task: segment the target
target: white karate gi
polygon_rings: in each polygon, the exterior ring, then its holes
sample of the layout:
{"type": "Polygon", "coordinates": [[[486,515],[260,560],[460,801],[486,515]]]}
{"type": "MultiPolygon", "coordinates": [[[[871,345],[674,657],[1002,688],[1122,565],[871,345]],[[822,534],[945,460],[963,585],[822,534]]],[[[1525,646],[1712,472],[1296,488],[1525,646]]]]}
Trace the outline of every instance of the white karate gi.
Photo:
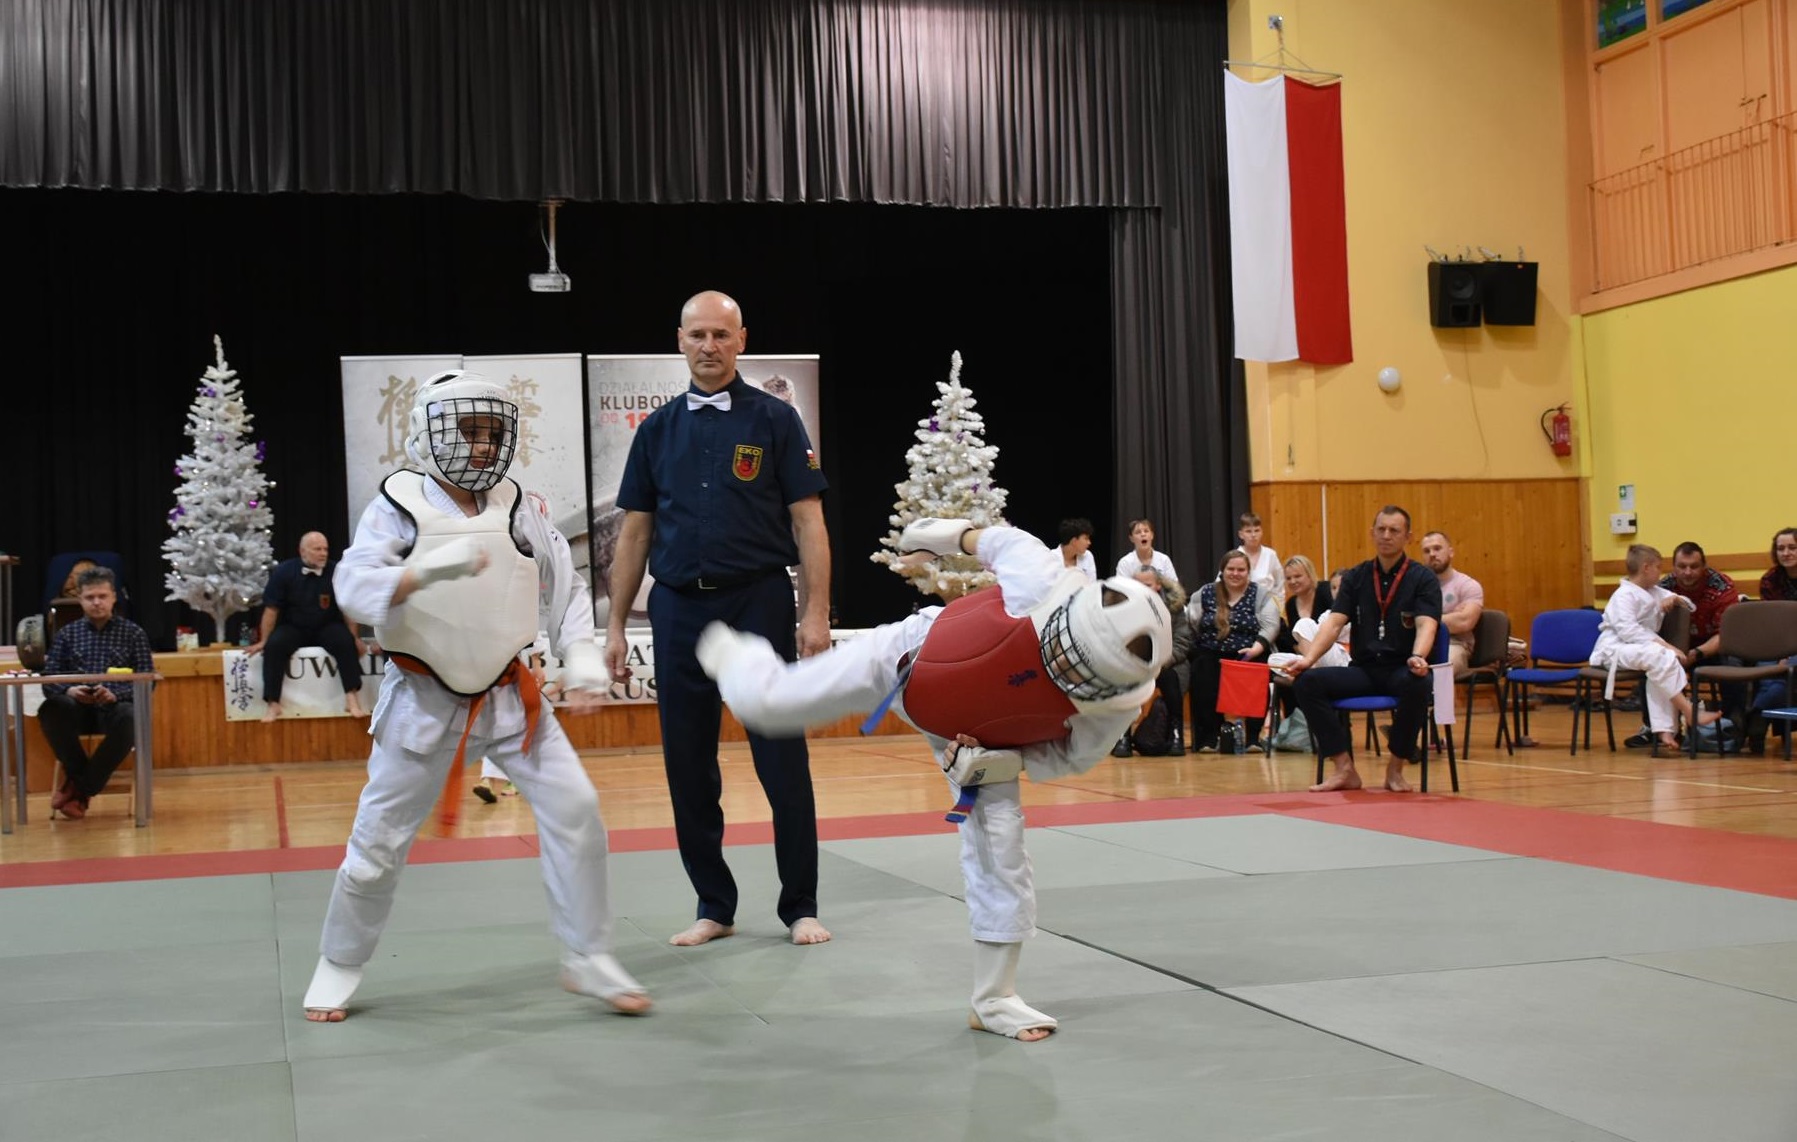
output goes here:
{"type": "Polygon", "coordinates": [[[1671,697],[1684,690],[1688,678],[1674,650],[1658,636],[1663,617],[1662,601],[1674,594],[1661,587],[1644,588],[1624,579],[1606,605],[1598,639],[1590,658],[1591,665],[1608,668],[1610,675],[1605,692],[1606,699],[1613,696],[1615,672],[1619,669],[1638,670],[1646,673],[1648,722],[1654,733],[1672,733],[1675,722],[1671,697]]]}
{"type": "MultiPolygon", "coordinates": [[[[375,740],[353,830],[331,895],[320,952],[334,963],[356,968],[370,959],[390,911],[395,889],[411,844],[441,792],[465,725],[470,703],[429,676],[391,668],[387,670],[369,730],[375,740]]],[[[490,689],[468,740],[465,758],[491,757],[527,798],[535,815],[554,934],[577,956],[610,953],[613,919],[608,893],[607,836],[598,814],[598,796],[547,701],[543,702],[530,751],[524,753],[525,707],[515,684],[490,689]]],[[[360,623],[383,624],[417,529],[387,499],[378,496],[363,513],[352,545],[344,553],[334,580],[340,606],[360,623]]],[[[528,494],[513,518],[513,536],[533,551],[540,578],[539,621],[559,657],[573,643],[593,640],[592,605],[584,579],[574,570],[567,542],[551,523],[542,497],[528,494]]],[[[433,479],[424,478],[425,496],[440,511],[459,514],[460,509],[433,479]]]]}
{"type": "MultiPolygon", "coordinates": [[[[790,734],[876,708],[897,683],[900,659],[920,646],[943,607],[932,607],[848,641],[824,654],[787,665],[765,644],[753,646],[718,680],[721,694],[739,720],[767,734],[790,734]]],[[[1025,850],[1018,780],[981,785],[971,813],[960,826],[961,860],[973,937],[980,942],[1015,943],[1035,934],[1036,903],[1029,859],[1025,850]]],[[[1087,771],[1107,756],[1111,746],[1132,723],[1155,686],[1152,681],[1103,703],[1074,703],[1079,711],[1068,719],[1065,737],[1018,749],[1033,781],[1047,781],[1087,771]]],[[[1009,615],[1025,615],[1050,596],[1067,571],[1059,553],[1023,531],[1001,526],[981,531],[976,555],[997,576],[1009,615]]],[[[951,742],[925,733],[939,760],[951,742]]],[[[903,717],[902,699],[892,708],[903,717]]]]}

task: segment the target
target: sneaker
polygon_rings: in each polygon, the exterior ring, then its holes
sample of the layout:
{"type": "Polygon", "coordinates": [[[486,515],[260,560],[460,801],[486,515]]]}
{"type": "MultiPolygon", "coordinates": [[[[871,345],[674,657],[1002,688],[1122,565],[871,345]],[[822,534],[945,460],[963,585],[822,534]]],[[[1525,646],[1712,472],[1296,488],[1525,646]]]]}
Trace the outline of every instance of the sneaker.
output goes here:
{"type": "Polygon", "coordinates": [[[1643,726],[1637,733],[1625,740],[1624,744],[1626,748],[1637,749],[1652,748],[1657,740],[1655,735],[1649,727],[1643,726]]]}
{"type": "Polygon", "coordinates": [[[1126,734],[1114,746],[1111,750],[1111,756],[1118,758],[1130,758],[1134,752],[1130,736],[1126,734]]]}

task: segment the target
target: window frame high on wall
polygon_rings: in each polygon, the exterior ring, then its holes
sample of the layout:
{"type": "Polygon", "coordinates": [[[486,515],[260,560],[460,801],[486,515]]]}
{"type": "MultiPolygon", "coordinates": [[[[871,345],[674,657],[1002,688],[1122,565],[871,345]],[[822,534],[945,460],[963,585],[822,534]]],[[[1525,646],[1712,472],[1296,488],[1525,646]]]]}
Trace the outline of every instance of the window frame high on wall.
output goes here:
{"type": "Polygon", "coordinates": [[[1605,0],[1572,0],[1566,14],[1579,20],[1579,41],[1566,46],[1581,57],[1590,157],[1574,156],[1575,227],[1584,222],[1589,256],[1581,311],[1587,312],[1797,262],[1797,49],[1797,0],[1640,0],[1641,27],[1600,47],[1605,0]]]}

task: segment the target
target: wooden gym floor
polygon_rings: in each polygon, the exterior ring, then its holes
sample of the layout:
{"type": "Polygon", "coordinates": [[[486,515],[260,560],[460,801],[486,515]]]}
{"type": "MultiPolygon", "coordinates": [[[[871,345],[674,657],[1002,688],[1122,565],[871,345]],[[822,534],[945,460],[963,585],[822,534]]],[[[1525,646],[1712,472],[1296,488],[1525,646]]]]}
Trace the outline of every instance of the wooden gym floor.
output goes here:
{"type": "MultiPolygon", "coordinates": [[[[0,842],[0,884],[63,879],[49,870],[14,867],[42,862],[341,847],[350,828],[363,776],[361,760],[156,773],[153,822],[144,830],[132,827],[128,796],[110,793],[95,799],[85,821],[49,820],[47,793],[32,796],[28,823],[0,842]]],[[[1460,761],[1463,799],[1765,836],[1797,838],[1797,764],[1785,761],[1774,737],[1766,757],[1650,758],[1647,750],[1616,750],[1599,749],[1568,754],[1569,710],[1561,705],[1536,711],[1531,732],[1541,744],[1508,757],[1490,744],[1495,722],[1481,711],[1472,758],[1460,761]]],[[[1027,806],[1096,806],[1245,794],[1302,794],[1313,779],[1314,760],[1283,752],[1269,758],[1195,754],[1180,758],[1108,759],[1087,774],[1066,781],[1024,788],[1027,806]]],[[[813,740],[811,758],[820,821],[837,822],[839,831],[879,831],[881,819],[939,812],[949,807],[944,782],[919,737],[906,736],[813,740]]],[[[658,749],[588,752],[586,766],[600,792],[602,814],[611,831],[671,831],[671,817],[658,749]]],[[[744,839],[769,817],[744,744],[728,742],[722,749],[726,813],[735,841],[744,839]]],[[[464,775],[459,821],[451,836],[462,839],[527,837],[535,831],[529,810],[520,797],[485,806],[466,791],[475,774],[464,775]]],[[[1444,757],[1431,764],[1431,792],[1449,792],[1444,757]]],[[[1618,712],[1618,740],[1634,731],[1637,716],[1618,712]]],[[[1377,772],[1380,761],[1363,757],[1363,774],[1377,772]]]]}

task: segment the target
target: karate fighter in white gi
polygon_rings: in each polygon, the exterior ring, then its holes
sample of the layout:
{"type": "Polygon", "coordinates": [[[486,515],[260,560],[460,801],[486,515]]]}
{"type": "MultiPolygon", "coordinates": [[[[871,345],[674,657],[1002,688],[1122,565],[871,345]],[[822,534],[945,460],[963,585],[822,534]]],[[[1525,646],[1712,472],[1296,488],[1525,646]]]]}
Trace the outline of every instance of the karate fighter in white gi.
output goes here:
{"type": "Polygon", "coordinates": [[[1015,979],[1023,940],[1035,934],[1036,901],[1020,803],[1019,774],[1040,782],[1084,772],[1103,759],[1155,690],[1154,681],[1171,652],[1171,618],[1159,593],[1128,577],[1091,582],[1033,536],[1008,527],[976,529],[966,520],[922,519],[905,528],[898,549],[917,558],[961,552],[974,555],[997,576],[998,585],[863,634],[821,655],[787,664],[765,640],[715,623],[702,634],[696,656],[740,722],[762,733],[787,734],[877,708],[896,692],[895,712],[924,733],[957,794],[976,793],[960,827],[962,865],[975,948],[971,1027],[1026,1041],[1045,1039],[1058,1022],[1016,996],[1015,979]]]}
{"type": "Polygon", "coordinates": [[[1648,723],[1661,746],[1676,749],[1674,713],[1695,725],[1710,725],[1722,719],[1721,712],[1696,709],[1684,692],[1688,682],[1679,651],[1659,635],[1664,615],[1677,606],[1693,607],[1688,599],[1658,585],[1663,560],[1658,550],[1648,545],[1631,545],[1626,556],[1627,575],[1605,606],[1599,637],[1589,658],[1591,665],[1607,668],[1605,699],[1613,698],[1617,669],[1638,670],[1645,673],[1648,723]]]}
{"type": "Polygon", "coordinates": [[[598,795],[519,654],[544,629],[565,666],[561,680],[571,708],[580,713],[599,705],[609,678],[593,635],[591,597],[542,498],[504,477],[518,440],[518,409],[501,387],[474,373],[454,371],[435,375],[419,388],[410,416],[407,454],[418,469],[394,472],[364,512],[336,574],[339,604],[353,619],[371,624],[391,660],[372,720],[374,744],[353,830],[331,895],[315,974],[303,1002],[308,1021],[342,1021],[385,924],[409,848],[447,781],[456,783],[446,807],[456,804],[462,759],[486,755],[498,763],[527,798],[535,815],[554,932],[564,943],[561,984],[629,1015],[647,1011],[650,997],[611,954],[613,918],[608,896],[607,836],[598,814],[598,795]]]}

